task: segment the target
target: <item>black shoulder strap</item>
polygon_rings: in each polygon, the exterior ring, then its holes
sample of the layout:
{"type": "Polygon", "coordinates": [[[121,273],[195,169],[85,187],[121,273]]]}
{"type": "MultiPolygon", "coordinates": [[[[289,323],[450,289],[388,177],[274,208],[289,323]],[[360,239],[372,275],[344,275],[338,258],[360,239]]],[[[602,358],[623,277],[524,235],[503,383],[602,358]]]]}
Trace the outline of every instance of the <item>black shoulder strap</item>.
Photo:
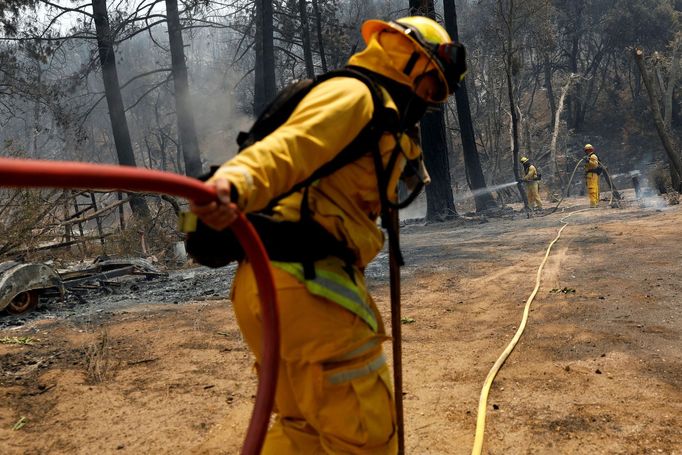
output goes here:
{"type": "Polygon", "coordinates": [[[302,99],[307,95],[318,81],[311,79],[301,79],[292,82],[280,91],[274,99],[265,107],[251,127],[248,132],[240,132],[237,137],[237,141],[239,148],[239,152],[265,137],[286,121],[291,115],[302,99]]]}
{"type": "Polygon", "coordinates": [[[331,71],[315,78],[314,86],[335,77],[351,77],[362,81],[370,90],[374,106],[372,117],[368,123],[352,141],[332,159],[313,172],[309,177],[291,187],[289,190],[273,199],[267,208],[272,208],[282,199],[308,186],[314,182],[357,160],[362,156],[372,151],[383,133],[392,129],[397,123],[397,119],[393,120],[384,107],[384,98],[380,87],[367,75],[350,67],[342,69],[331,71]]]}

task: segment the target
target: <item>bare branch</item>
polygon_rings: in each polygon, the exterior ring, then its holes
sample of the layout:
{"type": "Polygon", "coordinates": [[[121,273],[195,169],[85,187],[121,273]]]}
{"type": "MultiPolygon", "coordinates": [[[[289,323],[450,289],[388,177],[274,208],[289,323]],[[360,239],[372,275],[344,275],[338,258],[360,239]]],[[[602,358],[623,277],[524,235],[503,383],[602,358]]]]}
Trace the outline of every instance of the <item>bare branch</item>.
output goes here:
{"type": "Polygon", "coordinates": [[[141,102],[144,97],[150,93],[166,83],[171,79],[172,75],[169,75],[165,80],[158,83],[154,85],[149,89],[144,92],[134,103],[125,109],[126,112],[134,107],[141,102]]]}
{"type": "MultiPolygon", "coordinates": [[[[169,68],[163,68],[154,70],[139,74],[130,79],[119,87],[122,90],[131,83],[135,80],[145,77],[149,75],[161,72],[169,72],[172,70],[169,68]]],[[[101,101],[105,98],[105,94],[102,94],[100,97],[80,118],[81,120],[80,125],[81,127],[87,118],[101,101]]]]}

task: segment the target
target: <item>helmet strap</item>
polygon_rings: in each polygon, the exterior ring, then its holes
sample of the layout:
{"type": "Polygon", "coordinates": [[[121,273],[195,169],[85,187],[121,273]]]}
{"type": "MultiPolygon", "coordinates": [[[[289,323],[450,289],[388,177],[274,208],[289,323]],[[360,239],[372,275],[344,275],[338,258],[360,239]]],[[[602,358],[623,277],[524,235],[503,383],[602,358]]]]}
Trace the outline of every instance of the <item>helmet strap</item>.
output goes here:
{"type": "Polygon", "coordinates": [[[413,52],[410,57],[403,70],[403,73],[408,76],[410,75],[410,74],[413,70],[420,56],[419,52],[414,51],[413,52]]]}

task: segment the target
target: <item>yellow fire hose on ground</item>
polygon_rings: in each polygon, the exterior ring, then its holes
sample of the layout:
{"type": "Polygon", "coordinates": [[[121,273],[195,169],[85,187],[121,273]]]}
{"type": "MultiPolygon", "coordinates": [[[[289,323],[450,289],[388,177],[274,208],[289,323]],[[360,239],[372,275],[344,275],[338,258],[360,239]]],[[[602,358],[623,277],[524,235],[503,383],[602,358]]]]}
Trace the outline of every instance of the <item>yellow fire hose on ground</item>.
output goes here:
{"type": "Polygon", "coordinates": [[[556,236],[550,243],[546,251],[543,259],[537,271],[535,287],[526,302],[524,309],[522,320],[514,336],[511,341],[496,361],[487,376],[480,394],[474,443],[472,451],[472,455],[481,455],[485,428],[487,401],[489,392],[495,377],[506,360],[515,347],[525,329],[531,304],[535,297],[539,289],[541,281],[541,275],[550,253],[553,246],[559,239],[563,231],[568,225],[567,218],[575,214],[589,210],[590,209],[581,209],[567,215],[560,220],[564,225],[559,230],[556,236]]]}

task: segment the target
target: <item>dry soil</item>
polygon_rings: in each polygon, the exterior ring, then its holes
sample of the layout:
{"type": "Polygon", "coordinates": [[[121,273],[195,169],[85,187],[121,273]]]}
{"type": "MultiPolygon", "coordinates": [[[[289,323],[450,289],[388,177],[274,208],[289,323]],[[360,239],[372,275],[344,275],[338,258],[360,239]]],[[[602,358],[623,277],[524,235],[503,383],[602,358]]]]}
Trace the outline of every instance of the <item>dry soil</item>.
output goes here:
{"type": "MultiPolygon", "coordinates": [[[[488,402],[484,452],[491,454],[682,454],[682,248],[680,244],[681,206],[657,207],[630,200],[622,209],[601,208],[574,213],[548,260],[524,335],[494,382],[488,402]]],[[[44,309],[29,318],[3,322],[0,337],[33,337],[32,345],[0,345],[0,453],[11,454],[76,453],[238,453],[252,406],[256,385],[251,356],[240,337],[228,300],[229,272],[198,269],[179,272],[167,280],[129,289],[114,302],[103,297],[63,311],[44,309]]],[[[546,248],[568,213],[584,208],[584,200],[567,200],[566,209],[547,216],[459,220],[444,223],[407,225],[401,235],[407,264],[403,270],[403,341],[407,454],[470,454],[475,427],[478,397],[488,370],[514,334],[546,248]]],[[[367,270],[373,294],[388,320],[388,276],[383,255],[367,270]]]]}

